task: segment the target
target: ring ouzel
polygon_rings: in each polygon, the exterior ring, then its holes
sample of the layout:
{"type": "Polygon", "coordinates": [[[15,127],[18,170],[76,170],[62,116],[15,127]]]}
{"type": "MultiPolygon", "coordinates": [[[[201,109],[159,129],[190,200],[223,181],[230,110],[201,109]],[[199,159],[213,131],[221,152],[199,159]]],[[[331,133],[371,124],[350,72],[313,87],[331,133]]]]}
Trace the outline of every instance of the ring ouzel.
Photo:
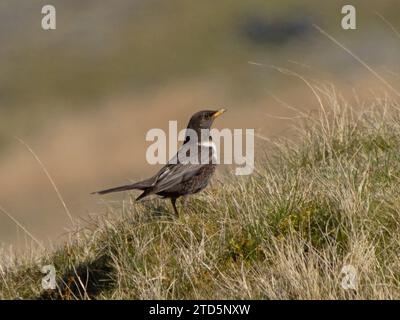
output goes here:
{"type": "Polygon", "coordinates": [[[208,184],[215,170],[216,165],[215,160],[217,155],[215,145],[212,141],[209,131],[214,120],[227,110],[222,109],[217,111],[209,110],[201,111],[194,114],[189,121],[186,132],[184,143],[173,158],[151,178],[135,183],[95,192],[93,194],[105,194],[135,189],[144,191],[136,200],[139,200],[149,195],[155,194],[166,198],[170,198],[175,214],[179,215],[176,206],[176,200],[180,197],[184,196],[184,208],[186,205],[188,196],[196,193],[204,189],[208,184]]]}

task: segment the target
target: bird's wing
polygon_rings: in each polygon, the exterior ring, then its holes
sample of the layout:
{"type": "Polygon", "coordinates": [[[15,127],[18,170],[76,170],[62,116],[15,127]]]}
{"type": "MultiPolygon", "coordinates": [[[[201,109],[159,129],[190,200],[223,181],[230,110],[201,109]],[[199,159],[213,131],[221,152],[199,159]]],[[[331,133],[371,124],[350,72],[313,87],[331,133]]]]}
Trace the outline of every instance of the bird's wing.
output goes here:
{"type": "Polygon", "coordinates": [[[167,165],[165,166],[157,173],[154,185],[154,192],[157,193],[168,189],[179,183],[186,181],[197,174],[201,168],[211,163],[214,150],[211,146],[196,145],[196,147],[184,146],[178,151],[177,155],[171,159],[167,165]],[[188,152],[189,150],[193,152],[188,152]]]}

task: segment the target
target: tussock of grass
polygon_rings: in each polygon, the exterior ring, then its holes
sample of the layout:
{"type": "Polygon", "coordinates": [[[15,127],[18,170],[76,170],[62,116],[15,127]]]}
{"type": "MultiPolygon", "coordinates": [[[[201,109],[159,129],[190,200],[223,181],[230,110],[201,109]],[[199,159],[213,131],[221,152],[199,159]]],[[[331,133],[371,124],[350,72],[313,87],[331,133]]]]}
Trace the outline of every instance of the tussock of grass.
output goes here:
{"type": "Polygon", "coordinates": [[[376,100],[371,107],[356,112],[332,92],[320,91],[323,107],[318,116],[306,117],[303,124],[297,127],[297,139],[277,142],[268,147],[267,155],[259,159],[256,172],[248,177],[225,176],[200,195],[192,198],[188,211],[177,219],[170,215],[169,203],[157,200],[137,204],[131,201],[111,210],[107,216],[94,219],[88,228],[71,237],[71,241],[55,252],[4,261],[0,269],[0,298],[107,299],[197,299],[201,298],[266,299],[367,299],[400,298],[400,196],[399,180],[400,176],[400,113],[398,104],[387,99],[376,100]],[[38,265],[52,264],[56,267],[58,278],[58,289],[52,292],[42,290],[40,284],[42,275],[38,265]],[[356,290],[344,290],[341,286],[341,270],[344,265],[355,266],[358,281],[356,290]]]}

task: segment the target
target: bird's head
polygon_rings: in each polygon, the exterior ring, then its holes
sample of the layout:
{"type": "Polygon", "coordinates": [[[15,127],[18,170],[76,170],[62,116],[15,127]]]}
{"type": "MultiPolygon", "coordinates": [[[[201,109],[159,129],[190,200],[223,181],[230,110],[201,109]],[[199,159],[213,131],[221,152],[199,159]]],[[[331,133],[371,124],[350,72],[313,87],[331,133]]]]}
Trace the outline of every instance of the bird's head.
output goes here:
{"type": "Polygon", "coordinates": [[[225,109],[221,109],[216,111],[214,110],[208,110],[200,111],[194,114],[191,118],[187,127],[189,129],[196,130],[194,131],[198,132],[202,129],[210,129],[212,124],[215,119],[226,111],[225,109]]]}
{"type": "Polygon", "coordinates": [[[188,124],[184,144],[191,141],[191,136],[193,132],[197,135],[197,141],[203,138],[202,135],[202,130],[210,130],[214,120],[219,116],[227,110],[221,109],[216,111],[214,110],[208,110],[200,111],[194,114],[191,118],[188,124]]]}

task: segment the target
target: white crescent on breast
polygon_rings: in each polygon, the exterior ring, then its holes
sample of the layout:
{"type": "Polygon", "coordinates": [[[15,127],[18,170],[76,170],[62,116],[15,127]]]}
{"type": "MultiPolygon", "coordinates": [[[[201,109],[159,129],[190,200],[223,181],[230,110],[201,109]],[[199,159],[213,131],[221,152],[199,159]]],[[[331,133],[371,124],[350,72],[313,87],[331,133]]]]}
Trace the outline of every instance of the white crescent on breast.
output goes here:
{"type": "Polygon", "coordinates": [[[207,142],[198,143],[198,147],[199,146],[206,148],[212,148],[212,153],[213,163],[217,163],[218,158],[217,149],[217,148],[214,142],[212,141],[205,141],[207,142]]]}

